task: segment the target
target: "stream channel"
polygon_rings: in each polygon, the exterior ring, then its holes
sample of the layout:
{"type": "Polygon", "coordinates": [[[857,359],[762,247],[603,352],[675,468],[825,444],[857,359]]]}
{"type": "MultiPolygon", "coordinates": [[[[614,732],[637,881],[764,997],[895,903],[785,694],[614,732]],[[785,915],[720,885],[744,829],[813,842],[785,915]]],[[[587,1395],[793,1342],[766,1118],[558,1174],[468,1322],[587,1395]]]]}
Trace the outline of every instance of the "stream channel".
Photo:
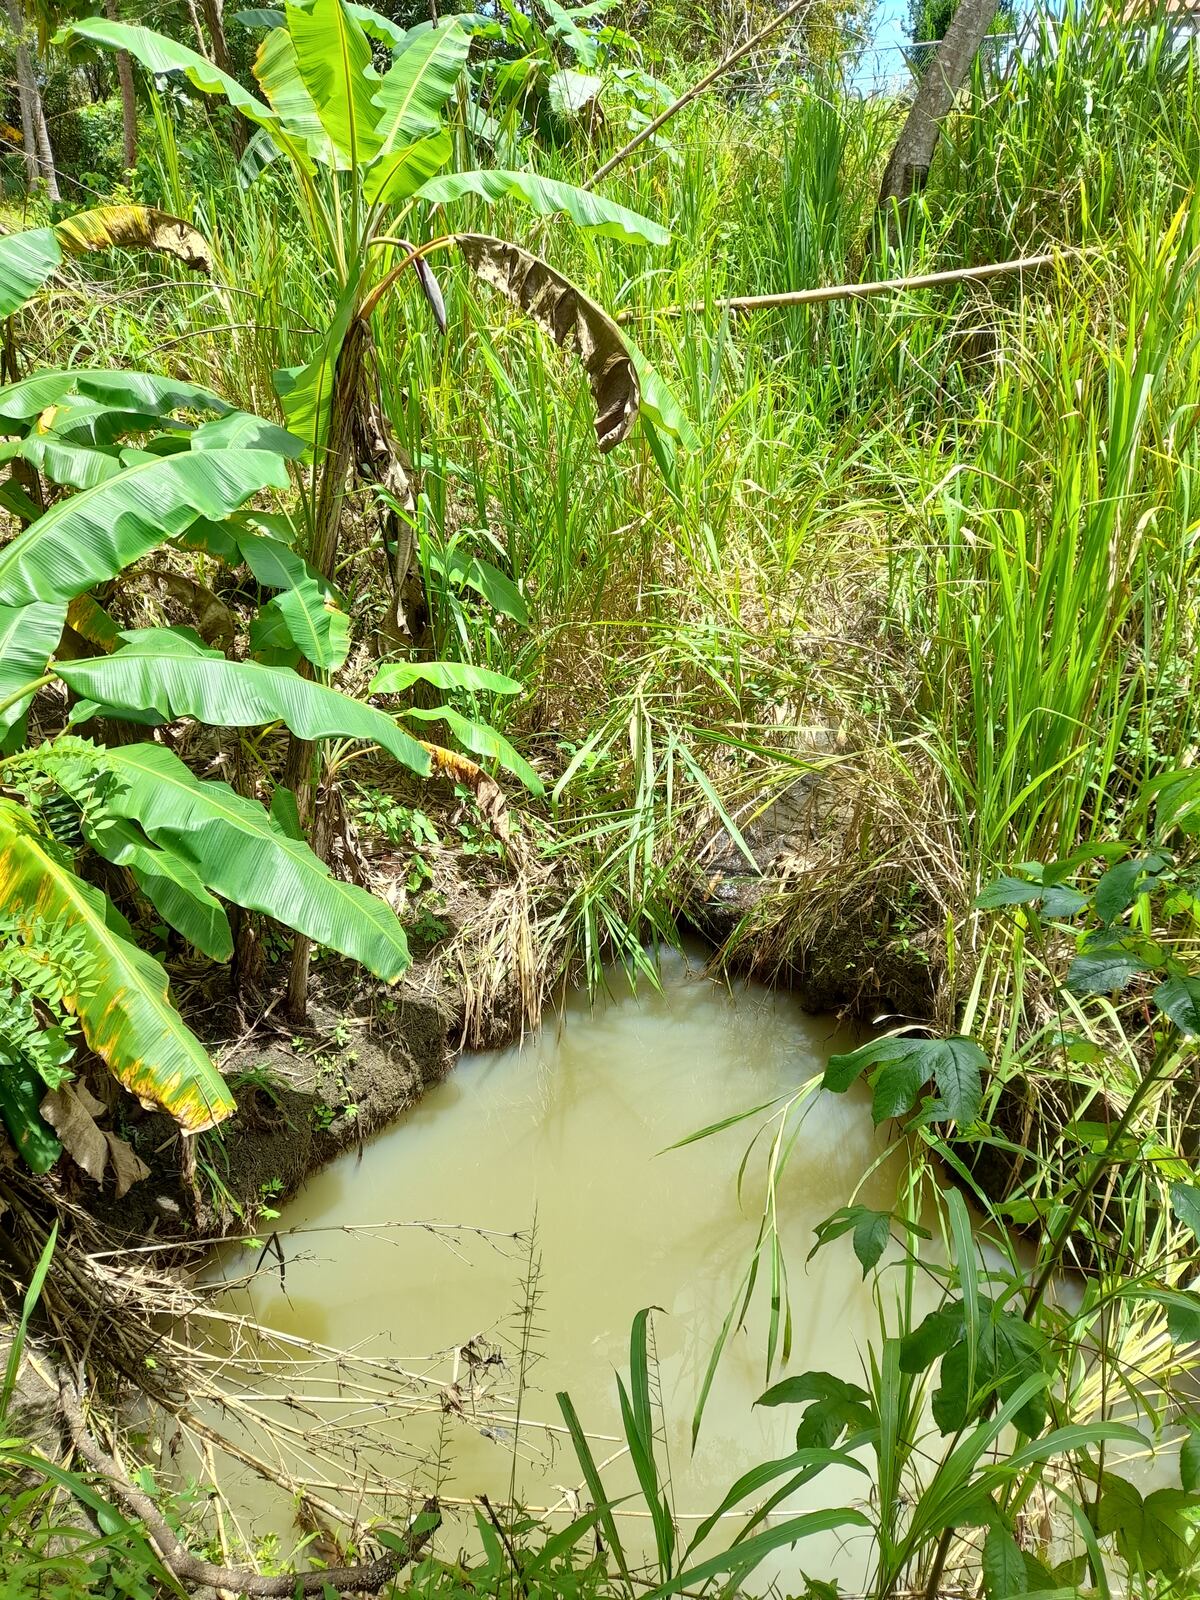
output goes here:
{"type": "MultiPolygon", "coordinates": [[[[703,976],[698,955],[664,957],[662,993],[624,988],[592,1006],[580,995],[521,1048],[463,1058],[446,1080],[375,1140],[316,1175],[273,1226],[290,1231],[283,1284],[274,1256],[238,1250],[223,1257],[220,1271],[236,1281],[222,1301],[284,1335],[354,1352],[355,1368],[339,1375],[312,1350],[279,1343],[240,1388],[255,1396],[287,1395],[309,1407],[265,1406],[308,1437],[318,1478],[331,1484],[354,1474],[330,1468],[323,1444],[348,1442],[366,1424],[395,1442],[354,1455],[358,1482],[380,1471],[423,1492],[548,1508],[550,1525],[561,1528],[588,1499],[555,1396],[566,1389],[591,1442],[611,1495],[636,1486],[622,1440],[615,1372],[628,1373],[631,1322],[641,1307],[658,1307],[653,1320],[674,1506],[691,1529],[748,1467],[794,1449],[795,1410],[753,1408],[765,1385],[765,1284],[719,1367],[694,1452],[690,1422],[712,1348],[749,1261],[764,1193],[764,1143],[751,1154],[739,1203],[736,1174],[747,1144],[767,1113],[685,1148],[667,1148],[692,1132],[799,1088],[855,1037],[835,1020],[806,1015],[791,997],[752,986],[731,993],[703,976]],[[527,1236],[536,1219],[537,1307],[525,1318],[531,1251],[527,1236]],[[527,1347],[520,1431],[513,1421],[522,1344],[527,1347]],[[447,1231],[390,1226],[425,1219],[463,1226],[447,1231]]],[[[811,1109],[778,1191],[796,1332],[787,1372],[821,1369],[860,1382],[869,1337],[878,1338],[877,1314],[846,1236],[805,1264],[816,1225],[847,1200],[881,1148],[864,1095],[824,1095],[811,1109]]],[[[773,1580],[798,1590],[802,1572],[859,1586],[868,1554],[860,1530],[818,1535],[768,1558],[749,1585],[760,1592],[773,1580]]],[[[269,1496],[235,1463],[221,1478],[246,1534],[277,1533],[286,1552],[299,1538],[286,1495],[269,1496]]],[[[792,1511],[853,1502],[869,1480],[837,1469],[825,1472],[786,1503],[792,1511]]],[[[627,1500],[621,1528],[629,1552],[650,1555],[654,1542],[643,1500],[627,1500]]],[[[476,1544],[466,1507],[440,1535],[443,1554],[476,1544]]],[[[876,1172],[858,1197],[883,1209],[894,1202],[889,1178],[876,1172]]],[[[284,1447],[291,1464],[302,1465],[303,1445],[284,1447]]],[[[741,1523],[724,1523],[726,1543],[741,1523]]]]}

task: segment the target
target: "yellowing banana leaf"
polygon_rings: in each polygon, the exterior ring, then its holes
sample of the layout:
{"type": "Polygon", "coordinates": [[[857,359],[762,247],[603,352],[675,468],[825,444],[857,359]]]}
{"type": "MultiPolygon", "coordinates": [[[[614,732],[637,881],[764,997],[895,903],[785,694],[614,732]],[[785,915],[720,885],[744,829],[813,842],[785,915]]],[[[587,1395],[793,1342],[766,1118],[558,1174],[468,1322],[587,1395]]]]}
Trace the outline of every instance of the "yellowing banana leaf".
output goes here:
{"type": "MultiPolygon", "coordinates": [[[[65,602],[36,602],[18,607],[0,605],[0,706],[26,684],[34,681],[44,673],[48,659],[59,642],[67,611],[65,602]]],[[[17,742],[32,695],[14,701],[0,712],[0,753],[17,742]]]]}
{"type": "Polygon", "coordinates": [[[596,407],[595,427],[599,449],[605,453],[627,438],[637,420],[641,398],[637,372],[620,328],[604,310],[549,264],[514,244],[484,235],[460,234],[455,242],[476,275],[511,301],[561,347],[577,355],[584,367],[596,407]]]}
{"type": "Polygon", "coordinates": [[[25,809],[0,799],[0,900],[23,929],[49,918],[64,918],[78,933],[89,959],[89,980],[68,997],[68,1008],[78,1016],[86,1041],[130,1092],[169,1111],[188,1133],[213,1127],[236,1108],[222,1077],[169,1000],[167,976],[161,965],[124,936],[122,920],[100,892],[73,873],[66,855],[39,834],[25,809]]]}
{"type": "Polygon", "coordinates": [[[137,822],[155,843],[188,861],[208,889],[237,904],[269,915],[315,940],[359,961],[378,977],[391,983],[410,965],[404,930],[389,906],[362,889],[334,878],[308,847],[257,802],[241,796],[224,783],[198,780],[173,753],[161,745],[133,744],[99,752],[100,763],[118,782],[105,798],[110,809],[137,822]]]}
{"type": "Polygon", "coordinates": [[[289,481],[285,461],[268,451],[224,450],[146,457],[97,486],[60,501],[0,551],[0,604],[23,605],[36,600],[69,600],[103,579],[110,578],[200,517],[219,521],[264,487],[286,488],[289,481]]]}
{"type": "Polygon", "coordinates": [[[61,250],[53,228],[38,228],[6,235],[0,238],[0,319],[6,318],[27,302],[60,263],[61,250]]]}
{"type": "Polygon", "coordinates": [[[333,144],[352,168],[366,165],[379,150],[379,138],[374,129],[378,114],[372,100],[380,82],[374,68],[370,41],[359,23],[349,13],[342,0],[300,0],[286,5],[287,28],[293,43],[300,75],[333,144]]]}
{"type": "Polygon", "coordinates": [[[532,794],[539,796],[545,793],[542,781],[534,770],[505,738],[487,724],[468,719],[449,706],[443,705],[429,709],[411,707],[402,712],[403,716],[425,722],[443,721],[463,748],[482,759],[494,761],[519,779],[532,794]]]}
{"type": "Polygon", "coordinates": [[[148,249],[171,255],[193,270],[209,273],[212,267],[211,249],[205,237],[184,220],[153,208],[137,205],[112,205],[81,212],[57,224],[54,231],[63,248],[73,254],[91,253],[112,248],[148,249]]]}
{"type": "Polygon", "coordinates": [[[429,772],[428,757],[418,744],[383,712],[285,668],[229,659],[175,630],[153,629],[125,636],[131,641],[113,655],[58,663],[57,672],[72,690],[117,715],[130,711],[156,714],[165,720],[188,715],[210,725],[233,727],[264,726],[281,720],[303,740],[342,737],[377,743],[406,766],[424,776],[429,772]]]}
{"type": "Polygon", "coordinates": [[[278,119],[272,110],[243,88],[234,78],[218,69],[205,57],[172,39],[144,27],[116,22],[103,18],[87,18],[70,24],[60,32],[56,41],[61,43],[80,38],[117,50],[124,50],[155,76],[182,72],[193,86],[205,93],[223,95],[234,108],[262,127],[274,130],[278,128],[278,119]]]}
{"type": "Polygon", "coordinates": [[[434,178],[417,192],[420,199],[437,204],[448,204],[473,194],[490,205],[508,197],[522,200],[538,215],[566,214],[577,226],[631,243],[662,246],[670,240],[669,230],[636,212],[572,185],[538,176],[530,172],[487,169],[448,174],[434,178]]]}

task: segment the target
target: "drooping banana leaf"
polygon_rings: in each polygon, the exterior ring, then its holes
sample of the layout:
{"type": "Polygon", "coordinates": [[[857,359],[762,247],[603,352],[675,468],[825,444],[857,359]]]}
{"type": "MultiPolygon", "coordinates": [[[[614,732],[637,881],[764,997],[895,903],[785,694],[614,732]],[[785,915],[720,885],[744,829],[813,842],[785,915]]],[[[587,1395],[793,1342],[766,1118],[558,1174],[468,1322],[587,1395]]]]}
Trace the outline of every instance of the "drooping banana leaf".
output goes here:
{"type": "Polygon", "coordinates": [[[519,694],[523,688],[519,682],[495,671],[460,662],[441,662],[404,661],[386,663],[380,668],[370,686],[370,694],[402,693],[419,680],[443,690],[463,689],[508,695],[519,694]]]}
{"type": "Polygon", "coordinates": [[[348,168],[348,157],[340,156],[322,123],[311,95],[301,76],[291,35],[284,26],[278,26],[267,34],[260,45],[254,63],[253,72],[267,99],[293,137],[301,143],[314,161],[332,168],[348,168]]]}
{"type": "Polygon", "coordinates": [[[440,175],[421,187],[416,196],[431,203],[448,204],[472,194],[490,205],[506,198],[520,199],[539,215],[566,214],[577,226],[625,241],[647,245],[665,245],[670,239],[669,230],[638,213],[574,186],[521,171],[482,170],[440,175]]]}
{"type": "Polygon", "coordinates": [[[34,467],[52,483],[80,490],[90,489],[109,480],[122,471],[122,463],[116,449],[73,443],[53,434],[32,433],[23,439],[9,441],[0,446],[0,461],[20,457],[34,467]]]}
{"type": "MultiPolygon", "coordinates": [[[[18,607],[0,605],[0,705],[26,684],[35,681],[45,670],[46,662],[58,643],[66,619],[67,605],[63,602],[38,602],[18,607]]],[[[19,740],[30,697],[26,697],[11,704],[0,713],[0,753],[5,752],[19,740]]]]}
{"type": "Polygon", "coordinates": [[[398,24],[369,7],[347,0],[347,10],[368,36],[387,46],[395,52],[405,47],[408,37],[406,30],[398,24]]]}
{"type": "Polygon", "coordinates": [[[217,418],[205,422],[190,432],[187,440],[188,446],[192,451],[239,449],[265,450],[292,460],[297,459],[304,453],[304,441],[274,423],[248,412],[232,410],[217,418]]]}
{"type": "MultiPolygon", "coordinates": [[[[333,589],[286,544],[240,528],[235,535],[242,556],[257,582],[264,587],[281,591],[269,608],[278,613],[290,641],[315,667],[332,672],[345,661],[349,645],[349,617],[338,607],[333,589]]],[[[279,648],[279,641],[273,639],[269,648],[279,648]]]]}
{"type": "Polygon", "coordinates": [[[166,922],[209,958],[221,962],[229,960],[233,951],[232,933],[223,906],[207,890],[189,861],[170,850],[151,843],[133,821],[103,813],[94,821],[84,815],[83,832],[88,843],[108,861],[128,869],[137,884],[166,922]]]}
{"type": "Polygon", "coordinates": [[[160,964],[130,941],[127,926],[102,894],[75,874],[65,853],[40,835],[25,809],[0,799],[0,899],[23,930],[49,918],[64,918],[79,935],[88,960],[88,977],[66,1001],[79,1019],[88,1046],[103,1058],[119,1081],[139,1098],[163,1107],[190,1133],[214,1126],[235,1109],[235,1102],[208,1056],[168,999],[168,978],[160,964]]]}
{"type": "Polygon", "coordinates": [[[6,318],[20,308],[41,286],[62,260],[60,246],[53,228],[39,228],[0,236],[0,319],[6,318]]]}
{"type": "Polygon", "coordinates": [[[211,273],[212,255],[208,242],[196,229],[182,219],[153,208],[137,205],[110,205],[81,212],[56,224],[54,231],[63,249],[73,254],[92,253],[112,248],[148,249],[171,255],[193,270],[211,273]]]}
{"type": "Polygon", "coordinates": [[[226,414],[234,409],[226,400],[201,386],[156,374],[129,370],[71,369],[39,372],[0,389],[0,419],[28,422],[40,416],[48,407],[60,405],[70,394],[87,397],[116,411],[164,417],[178,410],[226,414]]]}
{"type": "Polygon", "coordinates": [[[540,796],[545,793],[542,781],[534,770],[504,737],[488,725],[465,717],[451,707],[443,705],[435,708],[407,708],[401,715],[424,722],[443,721],[462,747],[483,760],[494,761],[518,778],[533,795],[540,796]]]}
{"type": "Polygon", "coordinates": [[[329,137],[350,168],[366,165],[378,151],[380,141],[375,131],[377,112],[371,101],[380,81],[374,67],[370,41],[359,23],[349,13],[343,0],[289,0],[285,12],[300,75],[329,137]]]}
{"type": "Polygon", "coordinates": [[[164,457],[147,457],[95,487],[60,501],[0,551],[0,603],[10,605],[69,599],[102,580],[110,578],[201,516],[219,521],[264,487],[288,487],[287,464],[278,456],[265,451],[227,450],[182,453],[164,457]]]}
{"type": "Polygon", "coordinates": [[[59,32],[55,42],[61,44],[79,38],[116,50],[124,50],[155,76],[182,72],[193,86],[205,93],[223,95],[234,108],[262,127],[278,130],[278,119],[274,112],[242,87],[236,80],[213,65],[208,59],[174,40],[144,27],[116,22],[103,18],[87,18],[70,24],[59,32]]]}
{"type": "Polygon", "coordinates": [[[357,887],[333,878],[325,865],[256,801],[243,798],[225,783],[199,780],[165,745],[134,744],[99,752],[100,762],[118,781],[105,800],[112,810],[137,821],[153,841],[189,861],[208,888],[229,901],[271,916],[312,939],[359,961],[383,981],[395,981],[410,963],[402,926],[387,904],[357,887]]]}
{"type": "Polygon", "coordinates": [[[233,727],[264,726],[281,720],[303,740],[342,737],[377,743],[413,771],[425,776],[430,769],[426,752],[385,713],[286,669],[255,662],[232,661],[175,629],[149,629],[126,635],[129,643],[111,655],[59,663],[55,672],[77,693],[118,716],[127,711],[152,712],[166,719],[189,715],[206,724],[233,727]]]}
{"type": "Polygon", "coordinates": [[[621,330],[608,313],[550,265],[514,244],[484,235],[462,234],[455,237],[458,247],[473,271],[530,317],[556,344],[576,354],[583,364],[596,407],[595,427],[599,449],[605,453],[627,438],[637,421],[640,399],[638,376],[621,330]]]}
{"type": "Polygon", "coordinates": [[[445,28],[427,33],[410,43],[379,82],[373,97],[377,117],[376,130],[381,157],[442,131],[442,113],[468,60],[470,36],[452,20],[445,28]]]}

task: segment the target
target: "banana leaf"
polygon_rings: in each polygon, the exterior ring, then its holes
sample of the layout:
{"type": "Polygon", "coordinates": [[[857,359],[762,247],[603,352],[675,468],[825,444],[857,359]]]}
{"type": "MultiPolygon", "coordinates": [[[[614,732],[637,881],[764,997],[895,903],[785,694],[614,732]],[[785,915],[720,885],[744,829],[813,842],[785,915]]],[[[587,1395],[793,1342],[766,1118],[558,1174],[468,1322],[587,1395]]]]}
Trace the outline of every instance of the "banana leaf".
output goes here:
{"type": "Polygon", "coordinates": [[[287,669],[250,661],[232,661],[175,629],[151,629],[125,635],[129,643],[111,655],[57,663],[56,672],[73,691],[116,715],[131,711],[171,719],[187,715],[210,725],[229,727],[264,726],[281,720],[299,737],[310,741],[332,736],[378,743],[405,766],[424,776],[430,771],[427,753],[385,713],[287,669]]]}
{"type": "Polygon", "coordinates": [[[229,901],[274,917],[312,939],[355,959],[384,981],[393,982],[410,965],[407,944],[400,921],[386,904],[357,886],[335,879],[312,851],[255,801],[239,795],[225,783],[199,780],[165,745],[133,744],[98,752],[100,763],[118,781],[105,797],[109,809],[136,822],[154,842],[190,863],[206,887],[229,901]]]}
{"type": "Polygon", "coordinates": [[[442,130],[442,113],[468,60],[470,36],[453,21],[444,28],[419,37],[406,48],[382,78],[373,97],[377,117],[376,132],[382,157],[442,130]]]}
{"type": "Polygon", "coordinates": [[[360,24],[349,14],[343,0],[308,0],[302,4],[287,4],[285,13],[300,75],[326,131],[336,149],[350,168],[365,166],[379,150],[379,138],[374,129],[378,114],[372,100],[380,81],[374,69],[371,43],[360,24]]]}
{"type": "Polygon", "coordinates": [[[168,998],[168,977],[160,964],[130,941],[126,923],[98,890],[75,875],[66,853],[40,835],[27,811],[12,802],[0,800],[0,899],[21,928],[30,931],[48,919],[64,918],[79,936],[87,960],[87,976],[68,997],[68,1006],[78,1016],[87,1045],[104,1059],[116,1078],[135,1095],[170,1112],[187,1132],[198,1132],[216,1125],[236,1108],[227,1086],[168,998]]]}
{"type": "Polygon", "coordinates": [[[209,893],[190,863],[173,851],[151,843],[136,824],[121,817],[104,814],[103,808],[94,822],[84,815],[83,834],[88,843],[109,862],[126,868],[163,919],[210,959],[221,962],[229,960],[234,950],[228,918],[220,902],[209,893]]]}
{"type": "Polygon", "coordinates": [[[271,452],[247,450],[183,452],[165,457],[145,457],[99,485],[59,502],[0,551],[0,604],[14,605],[70,599],[102,580],[110,578],[201,516],[219,521],[264,487],[288,487],[287,463],[271,452]]]}
{"type": "Polygon", "coordinates": [[[61,262],[61,249],[53,228],[37,228],[0,237],[0,319],[7,318],[27,302],[61,262]]]}
{"type": "Polygon", "coordinates": [[[60,405],[70,394],[82,396],[119,411],[162,417],[180,409],[224,415],[235,409],[218,395],[198,385],[152,373],[127,370],[90,369],[42,371],[0,389],[0,419],[29,422],[39,417],[48,407],[60,405]]]}
{"type": "MultiPolygon", "coordinates": [[[[66,619],[67,607],[65,602],[36,602],[18,607],[0,605],[0,706],[25,685],[34,681],[44,672],[47,661],[58,643],[66,619]]],[[[0,712],[0,752],[4,752],[19,740],[30,697],[15,701],[0,712]]]]}
{"type": "Polygon", "coordinates": [[[521,200],[539,215],[566,214],[577,226],[628,242],[649,245],[665,245],[671,238],[669,230],[636,212],[580,188],[523,171],[479,170],[442,175],[433,179],[417,191],[418,198],[434,204],[448,204],[473,194],[489,205],[509,197],[521,200]]]}

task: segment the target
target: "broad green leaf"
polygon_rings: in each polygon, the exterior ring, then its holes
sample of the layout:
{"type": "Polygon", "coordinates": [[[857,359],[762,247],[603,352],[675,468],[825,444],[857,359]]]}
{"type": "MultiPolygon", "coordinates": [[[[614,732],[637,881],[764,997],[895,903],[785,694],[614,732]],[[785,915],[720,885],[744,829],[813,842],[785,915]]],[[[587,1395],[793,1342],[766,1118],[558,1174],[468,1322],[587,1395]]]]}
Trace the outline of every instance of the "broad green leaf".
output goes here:
{"type": "Polygon", "coordinates": [[[149,631],[110,656],[58,663],[57,674],[77,693],[118,714],[127,709],[152,712],[167,720],[186,715],[211,725],[232,727],[263,726],[280,720],[304,740],[341,736],[380,744],[406,767],[425,776],[430,769],[427,753],[386,714],[322,684],[305,679],[289,669],[244,661],[233,661],[197,643],[182,650],[179,637],[166,630],[149,631]]]}
{"type": "Polygon", "coordinates": [[[264,487],[287,488],[289,481],[284,460],[264,451],[230,450],[145,458],[94,488],[60,501],[0,551],[0,603],[10,605],[71,599],[101,580],[110,578],[172,536],[181,533],[199,516],[219,521],[264,487]]]}
{"type": "Polygon", "coordinates": [[[1200,1186],[1178,1182],[1170,1185],[1171,1207],[1176,1217],[1187,1226],[1196,1238],[1200,1241],[1200,1186]]]}
{"type": "Polygon", "coordinates": [[[503,736],[486,724],[468,719],[449,706],[445,705],[429,709],[410,707],[401,712],[402,716],[430,722],[441,721],[450,729],[455,739],[463,748],[484,761],[493,761],[518,778],[535,797],[544,794],[544,785],[534,770],[503,736]]]}
{"type": "Polygon", "coordinates": [[[435,549],[430,551],[429,559],[431,568],[457,587],[471,589],[480,594],[499,614],[507,616],[524,626],[529,626],[529,612],[522,594],[513,580],[490,563],[458,549],[445,552],[435,549]]]}
{"type": "Polygon", "coordinates": [[[1187,1429],[1187,1436],[1180,1445],[1179,1461],[1180,1479],[1182,1487],[1191,1494],[1200,1490],[1200,1418],[1190,1414],[1182,1419],[1187,1429]]]}
{"type": "Polygon", "coordinates": [[[161,965],[125,937],[127,927],[99,891],[76,876],[62,852],[41,837],[23,808],[0,800],[0,900],[24,929],[41,919],[63,917],[76,930],[90,959],[89,981],[69,997],[90,1048],[102,1057],[122,1084],[140,1098],[164,1107],[190,1133],[212,1127],[236,1108],[219,1074],[168,998],[168,979],[161,965]]]}
{"type": "Polygon", "coordinates": [[[1039,882],[1034,882],[1009,876],[1001,876],[986,886],[975,898],[974,904],[977,909],[993,909],[1015,905],[1029,904],[1041,900],[1043,885],[1039,882]]]}
{"type": "Polygon", "coordinates": [[[987,1059],[974,1040],[958,1035],[944,1040],[897,1037],[875,1039],[849,1053],[831,1056],[821,1086],[835,1092],[845,1092],[864,1070],[876,1066],[874,1115],[876,1123],[905,1112],[911,1108],[923,1086],[932,1076],[942,1097],[938,1113],[964,1124],[977,1117],[982,1099],[982,1072],[987,1059]]]}
{"type": "Polygon", "coordinates": [[[285,12],[299,73],[328,136],[351,168],[365,166],[379,150],[379,139],[375,131],[377,112],[372,100],[380,82],[374,68],[370,41],[359,23],[351,17],[343,0],[289,0],[285,12]]]}
{"type": "Polygon", "coordinates": [[[62,1145],[41,1116],[38,1108],[47,1088],[34,1067],[22,1057],[10,1058],[0,1047],[0,1116],[17,1150],[31,1171],[38,1175],[49,1171],[62,1153],[62,1145]]]}
{"type": "Polygon", "coordinates": [[[1187,976],[1170,978],[1156,988],[1152,997],[1159,1010],[1172,1021],[1182,1034],[1191,1037],[1200,1036],[1200,979],[1187,976]]]}
{"type": "Polygon", "coordinates": [[[508,197],[523,201],[538,215],[566,214],[577,226],[628,242],[649,245],[665,245],[670,239],[669,230],[641,215],[580,188],[523,171],[483,170],[457,173],[435,178],[418,190],[418,197],[432,204],[450,204],[472,194],[490,205],[508,197]]]}
{"type": "Polygon", "coordinates": [[[301,557],[280,541],[240,528],[235,536],[242,555],[257,582],[264,587],[282,591],[267,609],[277,612],[293,645],[315,666],[330,672],[343,664],[349,648],[349,617],[338,608],[333,590],[301,557]]]}
{"type": "Polygon", "coordinates": [[[1070,992],[1083,997],[1120,992],[1129,986],[1137,976],[1149,969],[1146,961],[1135,952],[1119,945],[1091,948],[1076,956],[1069,966],[1065,986],[1070,992]]]}
{"type": "Polygon", "coordinates": [[[0,237],[0,319],[7,318],[29,300],[61,262],[61,249],[53,228],[37,228],[0,237]]]}
{"type": "Polygon", "coordinates": [[[868,1391],[828,1373],[815,1371],[784,1380],[767,1391],[756,1403],[767,1406],[802,1404],[805,1408],[796,1433],[797,1448],[832,1448],[844,1433],[868,1430],[874,1425],[875,1419],[868,1391]]]}
{"type": "Polygon", "coordinates": [[[568,68],[552,73],[546,82],[547,99],[551,112],[556,116],[569,120],[588,110],[596,100],[602,87],[602,79],[595,74],[583,73],[568,68]]]}
{"type": "Polygon", "coordinates": [[[102,751],[98,760],[119,782],[106,801],[117,813],[136,821],[153,841],[186,860],[209,890],[236,904],[268,914],[312,939],[357,960],[383,981],[393,982],[409,965],[408,947],[399,920],[384,902],[354,885],[335,879],[312,851],[255,801],[242,797],[225,783],[199,780],[165,745],[133,744],[102,751]]]}
{"type": "MultiPolygon", "coordinates": [[[[35,680],[44,673],[48,660],[58,643],[66,618],[66,601],[54,602],[36,602],[16,607],[0,605],[0,705],[25,684],[35,680]]],[[[0,710],[0,753],[6,749],[10,731],[22,724],[31,697],[25,697],[0,710]]]]}
{"type": "Polygon", "coordinates": [[[453,154],[453,140],[448,130],[440,131],[394,150],[383,156],[368,170],[364,183],[364,193],[369,203],[391,208],[408,199],[449,162],[453,154]]]}
{"type": "Polygon", "coordinates": [[[376,86],[372,101],[376,110],[375,132],[381,156],[386,156],[442,131],[442,113],[467,62],[470,40],[468,33],[452,21],[443,29],[430,31],[410,42],[376,86]]]}
{"type": "Polygon", "coordinates": [[[181,71],[193,86],[205,93],[223,95],[233,107],[261,127],[278,130],[279,120],[272,110],[243,88],[234,78],[218,69],[205,57],[170,38],[146,28],[98,18],[89,18],[70,24],[59,33],[56,43],[68,42],[73,38],[81,38],[114,50],[125,50],[155,77],[181,71]]]}
{"type": "Polygon", "coordinates": [[[53,483],[80,490],[90,489],[110,480],[122,471],[123,465],[118,452],[69,443],[52,434],[47,435],[34,433],[21,440],[0,445],[0,460],[18,457],[28,462],[53,483]]]}
{"type": "Polygon", "coordinates": [[[37,418],[49,407],[59,405],[69,396],[78,394],[122,412],[165,416],[177,410],[210,411],[222,416],[235,408],[211,391],[189,382],[150,373],[129,370],[81,369],[40,372],[0,389],[0,418],[27,421],[37,418]]]}
{"type": "Polygon", "coordinates": [[[625,344],[635,367],[640,391],[640,416],[657,428],[671,435],[686,449],[694,451],[700,449],[700,438],[675,394],[630,336],[626,329],[621,329],[625,344]]]}
{"type": "Polygon", "coordinates": [[[210,959],[222,962],[229,960],[233,952],[232,934],[223,907],[207,890],[188,861],[171,850],[152,844],[132,821],[105,814],[102,806],[95,821],[84,819],[84,837],[107,860],[130,871],[136,883],[165,921],[210,959]]]}
{"type": "Polygon", "coordinates": [[[378,671],[369,688],[370,694],[403,693],[415,682],[422,681],[444,691],[460,689],[510,695],[521,693],[522,685],[511,678],[491,670],[464,663],[407,661],[386,663],[378,671]]]}
{"type": "Polygon", "coordinates": [[[1024,1556],[1012,1535],[1002,1524],[996,1523],[989,1530],[985,1539],[981,1561],[986,1600],[1011,1600],[1028,1592],[1028,1588],[1024,1556]]]}
{"type": "Polygon", "coordinates": [[[340,157],[322,123],[310,93],[301,76],[292,39],[286,27],[280,26],[269,32],[260,45],[254,63],[253,72],[271,106],[289,131],[315,161],[332,168],[346,168],[349,158],[340,157]]]}

